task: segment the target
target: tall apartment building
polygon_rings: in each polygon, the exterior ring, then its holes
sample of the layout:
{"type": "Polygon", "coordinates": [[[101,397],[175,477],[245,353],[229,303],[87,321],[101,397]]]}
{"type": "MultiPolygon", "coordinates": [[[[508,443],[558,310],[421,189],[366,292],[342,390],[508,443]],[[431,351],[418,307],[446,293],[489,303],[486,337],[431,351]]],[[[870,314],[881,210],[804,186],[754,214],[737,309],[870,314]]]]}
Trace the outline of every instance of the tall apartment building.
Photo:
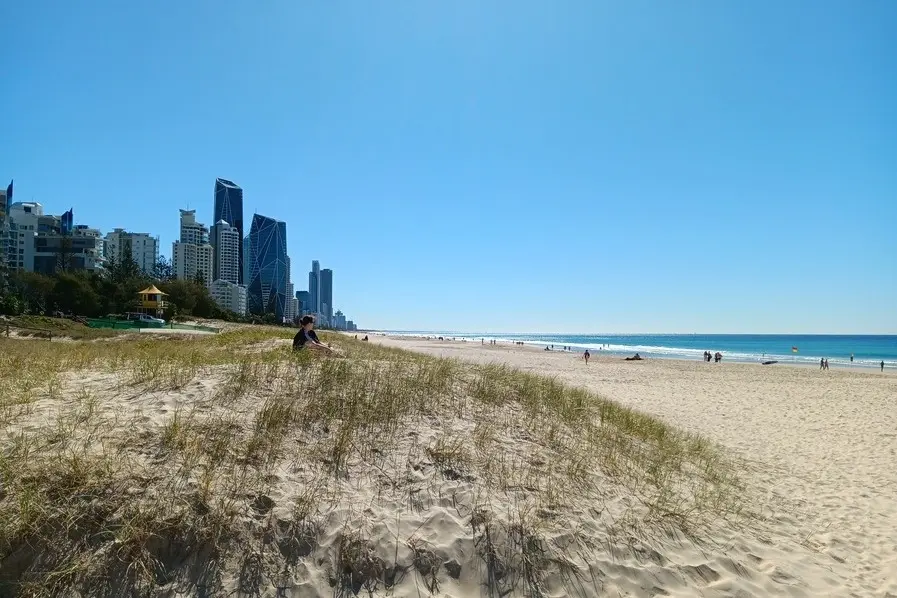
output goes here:
{"type": "Polygon", "coordinates": [[[188,280],[196,278],[198,273],[207,286],[211,288],[213,268],[213,249],[209,242],[208,229],[202,224],[196,221],[195,210],[180,210],[180,240],[174,242],[172,246],[172,265],[175,278],[188,280]]]}
{"type": "Polygon", "coordinates": [[[117,227],[111,232],[107,233],[104,240],[104,253],[107,261],[119,260],[130,251],[131,258],[137,265],[141,271],[148,275],[152,275],[159,259],[159,238],[146,233],[133,233],[117,227]]]}
{"type": "Polygon", "coordinates": [[[6,189],[0,189],[0,222],[1,224],[8,214],[12,203],[13,191],[13,182],[12,180],[6,189]]]}
{"type": "Polygon", "coordinates": [[[200,245],[209,244],[209,232],[207,227],[196,220],[196,210],[182,210],[180,212],[180,242],[200,245]]]}
{"type": "Polygon", "coordinates": [[[298,314],[297,315],[296,307],[297,301],[294,295],[294,286],[292,282],[288,282],[286,286],[286,293],[285,314],[284,319],[288,322],[293,322],[298,314]]]}
{"type": "Polygon", "coordinates": [[[239,229],[220,219],[211,229],[211,244],[213,248],[213,268],[212,277],[214,281],[225,280],[239,285],[241,278],[240,267],[240,258],[242,247],[242,240],[239,229]]]}
{"type": "Polygon", "coordinates": [[[245,315],[247,306],[247,290],[245,286],[239,285],[224,279],[218,279],[213,282],[210,289],[210,294],[220,308],[231,311],[240,315],[245,315]]]}
{"type": "MultiPolygon", "coordinates": [[[[215,184],[213,222],[224,221],[228,223],[238,231],[238,235],[241,242],[238,246],[237,265],[237,273],[238,279],[233,282],[240,284],[248,284],[247,280],[243,278],[245,256],[242,241],[245,235],[243,213],[243,189],[228,179],[217,178],[215,184]]],[[[213,235],[212,244],[217,249],[216,243],[217,239],[213,235]]]]}
{"type": "MultiPolygon", "coordinates": [[[[6,189],[0,189],[0,274],[6,269],[8,256],[13,255],[9,250],[11,244],[9,211],[12,203],[13,185],[12,180],[6,189]]],[[[16,251],[15,255],[16,261],[18,256],[16,251]]]]}
{"type": "Polygon", "coordinates": [[[295,319],[301,316],[298,298],[297,300],[295,296],[288,298],[290,305],[291,313],[294,314],[290,322],[297,320],[295,319]]]}
{"type": "Polygon", "coordinates": [[[7,213],[5,230],[6,236],[6,262],[9,270],[34,271],[35,240],[39,226],[39,219],[44,215],[42,205],[35,202],[17,202],[10,205],[7,213]]]}
{"type": "Polygon", "coordinates": [[[35,240],[35,271],[50,273],[61,269],[70,271],[74,270],[99,271],[103,269],[105,260],[103,255],[104,243],[100,230],[86,225],[73,225],[72,210],[60,216],[60,233],[46,234],[38,234],[35,240]],[[46,260],[47,267],[39,268],[42,260],[46,260]]]}

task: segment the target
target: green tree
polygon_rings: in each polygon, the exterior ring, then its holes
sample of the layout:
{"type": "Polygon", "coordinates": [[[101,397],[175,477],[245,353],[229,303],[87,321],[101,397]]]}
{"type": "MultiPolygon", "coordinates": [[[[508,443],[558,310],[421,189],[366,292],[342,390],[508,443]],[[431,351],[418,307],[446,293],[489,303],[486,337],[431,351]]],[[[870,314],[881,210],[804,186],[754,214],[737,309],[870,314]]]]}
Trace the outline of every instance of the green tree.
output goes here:
{"type": "Polygon", "coordinates": [[[176,307],[172,309],[173,315],[187,316],[191,315],[204,318],[217,318],[221,312],[203,281],[195,279],[187,280],[176,279],[160,284],[160,289],[168,294],[168,302],[176,307]]]}
{"type": "Polygon", "coordinates": [[[34,272],[16,272],[10,278],[10,291],[17,296],[24,305],[23,311],[33,313],[48,313],[54,308],[52,295],[55,284],[54,277],[34,272]]]}
{"type": "Polygon", "coordinates": [[[168,294],[168,301],[177,307],[177,315],[192,315],[197,301],[197,286],[194,281],[176,279],[160,284],[160,289],[164,292],[168,294]]]}
{"type": "Polygon", "coordinates": [[[133,258],[132,248],[129,242],[122,244],[121,255],[117,256],[113,256],[107,261],[106,268],[107,275],[115,282],[144,278],[145,276],[137,263],[133,258]]]}
{"type": "Polygon", "coordinates": [[[68,272],[74,270],[73,243],[72,238],[67,235],[62,237],[56,258],[56,271],[61,272],[68,272]]]}
{"type": "Polygon", "coordinates": [[[100,302],[99,296],[94,289],[88,277],[81,273],[68,273],[64,272],[55,276],[54,286],[51,296],[56,308],[66,313],[85,316],[99,316],[100,302]]]}
{"type": "Polygon", "coordinates": [[[161,256],[156,263],[154,267],[153,276],[157,281],[164,282],[171,281],[174,277],[172,262],[163,256],[161,256]]]}

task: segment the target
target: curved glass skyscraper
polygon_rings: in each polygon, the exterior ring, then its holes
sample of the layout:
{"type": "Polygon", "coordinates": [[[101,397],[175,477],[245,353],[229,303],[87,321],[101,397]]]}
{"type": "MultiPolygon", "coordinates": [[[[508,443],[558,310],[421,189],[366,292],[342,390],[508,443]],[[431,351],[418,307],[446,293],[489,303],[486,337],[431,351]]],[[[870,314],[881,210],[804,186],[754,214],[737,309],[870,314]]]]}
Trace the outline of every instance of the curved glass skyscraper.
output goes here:
{"type": "Polygon", "coordinates": [[[272,313],[281,320],[287,313],[287,301],[291,300],[287,295],[289,276],[289,261],[287,255],[286,232],[286,223],[257,214],[254,214],[250,231],[249,255],[250,265],[248,270],[250,278],[247,291],[247,309],[249,313],[258,314],[272,313]]]}
{"type": "MultiPolygon", "coordinates": [[[[240,239],[244,239],[243,200],[243,189],[231,181],[217,177],[215,184],[214,216],[212,222],[217,223],[222,220],[238,230],[240,239]]],[[[243,278],[245,254],[241,243],[238,249],[239,253],[239,265],[238,270],[239,284],[249,284],[243,278]]],[[[215,259],[217,259],[219,248],[215,247],[215,259]]]]}

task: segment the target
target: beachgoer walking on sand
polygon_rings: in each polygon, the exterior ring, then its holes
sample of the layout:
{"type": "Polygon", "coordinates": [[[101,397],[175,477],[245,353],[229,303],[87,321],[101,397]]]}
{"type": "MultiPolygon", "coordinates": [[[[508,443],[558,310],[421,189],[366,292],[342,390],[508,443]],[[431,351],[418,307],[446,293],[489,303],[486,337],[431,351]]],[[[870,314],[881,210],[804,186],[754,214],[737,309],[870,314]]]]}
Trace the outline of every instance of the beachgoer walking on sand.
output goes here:
{"type": "Polygon", "coordinates": [[[587,350],[586,349],[583,356],[586,363],[587,364],[588,364],[590,357],[590,352],[587,350]]]}
{"type": "Polygon", "coordinates": [[[825,362],[824,358],[821,358],[820,361],[820,370],[823,370],[825,367],[825,362]]]}
{"type": "Polygon", "coordinates": [[[829,369],[829,363],[827,358],[826,357],[824,364],[825,365],[824,369],[827,370],[829,369]]]}
{"type": "Polygon", "coordinates": [[[883,372],[884,366],[885,364],[883,360],[882,360],[880,364],[881,372],[883,372]]]}

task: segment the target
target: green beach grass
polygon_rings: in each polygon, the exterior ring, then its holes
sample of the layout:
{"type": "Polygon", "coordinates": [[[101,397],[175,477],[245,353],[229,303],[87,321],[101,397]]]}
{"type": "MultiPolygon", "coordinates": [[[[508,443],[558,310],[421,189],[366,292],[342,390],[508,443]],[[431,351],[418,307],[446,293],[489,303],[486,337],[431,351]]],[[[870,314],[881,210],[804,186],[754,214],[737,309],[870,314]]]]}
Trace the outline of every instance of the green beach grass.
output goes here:
{"type": "Polygon", "coordinates": [[[485,571],[483,583],[499,591],[539,594],[550,571],[574,569],[575,554],[583,554],[595,532],[578,531],[598,521],[607,540],[625,542],[667,531],[698,540],[718,522],[741,516],[739,468],[714,445],[612,401],[549,379],[498,366],[479,366],[382,347],[338,335],[328,336],[347,356],[340,359],[290,351],[291,329],[251,327],[208,337],[122,337],[105,341],[56,343],[0,338],[0,537],[0,596],[149,596],[164,588],[202,595],[280,587],[310,555],[330,554],[328,583],[336,589],[387,591],[413,570],[432,593],[458,563],[446,562],[421,534],[400,535],[400,519],[418,517],[434,508],[451,509],[468,526],[485,571]],[[552,543],[558,528],[573,538],[577,548],[552,543]],[[395,543],[395,559],[381,553],[383,544],[395,543]],[[394,540],[382,539],[382,525],[394,531],[394,540]]]}

